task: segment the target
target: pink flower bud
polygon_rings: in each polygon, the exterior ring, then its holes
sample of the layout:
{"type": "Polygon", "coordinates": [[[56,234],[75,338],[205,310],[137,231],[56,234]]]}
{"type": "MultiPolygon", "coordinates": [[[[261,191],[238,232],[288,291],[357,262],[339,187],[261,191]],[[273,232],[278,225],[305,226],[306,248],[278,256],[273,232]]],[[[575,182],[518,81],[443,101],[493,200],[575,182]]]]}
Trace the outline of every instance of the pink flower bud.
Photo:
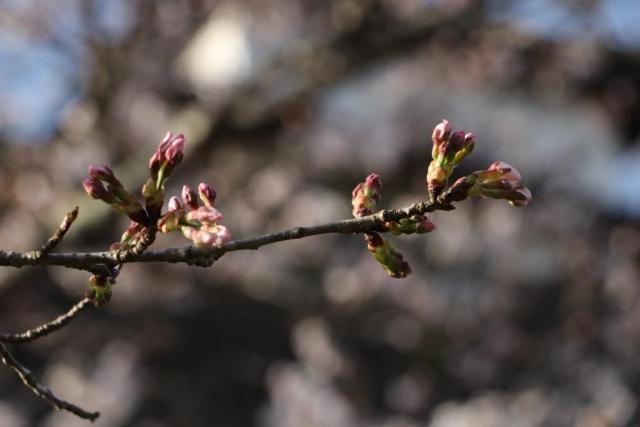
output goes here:
{"type": "Polygon", "coordinates": [[[174,212],[183,210],[183,206],[179,199],[177,197],[173,196],[172,196],[169,201],[168,206],[168,211],[170,212],[174,212]]]}
{"type": "Polygon", "coordinates": [[[172,141],[174,137],[175,136],[171,133],[173,132],[168,131],[163,139],[159,145],[158,150],[158,151],[163,152],[168,148],[172,141]]]}
{"type": "Polygon", "coordinates": [[[113,172],[109,167],[105,166],[100,166],[90,165],[88,170],[90,177],[99,180],[104,181],[111,184],[115,186],[122,186],[120,182],[116,178],[113,172]]]}
{"type": "Polygon", "coordinates": [[[231,239],[231,235],[228,229],[220,224],[212,227],[203,227],[190,233],[191,239],[196,247],[218,247],[229,242],[231,239]]]}
{"type": "Polygon", "coordinates": [[[355,218],[372,214],[377,205],[381,199],[382,180],[378,174],[373,173],[368,176],[364,182],[357,185],[352,192],[352,204],[353,208],[352,213],[355,218]]]}
{"type": "Polygon", "coordinates": [[[434,146],[438,146],[448,139],[451,132],[451,128],[447,119],[443,119],[439,124],[435,126],[432,135],[432,141],[434,146]]]}
{"type": "Polygon", "coordinates": [[[166,158],[168,163],[172,165],[176,165],[182,161],[184,148],[185,144],[185,140],[184,135],[180,134],[169,139],[167,148],[164,152],[166,158]]]}
{"type": "Polygon", "coordinates": [[[486,170],[474,172],[473,176],[476,181],[469,190],[468,195],[479,195],[486,197],[497,199],[505,199],[513,206],[521,207],[526,205],[531,202],[532,198],[531,192],[521,182],[521,175],[516,169],[502,161],[496,161],[486,170]]]}
{"type": "Polygon", "coordinates": [[[94,178],[88,178],[83,181],[83,186],[85,190],[92,198],[97,199],[103,200],[107,203],[112,203],[115,201],[114,194],[108,191],[100,181],[94,178]]]}
{"type": "Polygon", "coordinates": [[[196,209],[198,208],[198,204],[195,193],[189,186],[185,185],[184,185],[182,189],[182,200],[185,206],[191,209],[196,209]]]}
{"type": "Polygon", "coordinates": [[[429,191],[432,197],[436,197],[446,185],[447,180],[451,175],[455,167],[462,162],[462,160],[472,152],[475,145],[475,138],[473,134],[462,131],[453,132],[448,121],[444,120],[435,127],[432,136],[433,145],[432,152],[432,161],[429,167],[429,174],[427,178],[427,183],[429,191]]]}
{"type": "Polygon", "coordinates": [[[216,198],[216,193],[212,187],[208,184],[203,182],[198,185],[198,190],[200,198],[206,206],[213,206],[214,202],[216,198]]]}
{"type": "Polygon", "coordinates": [[[203,223],[214,224],[222,218],[222,214],[215,208],[210,206],[203,206],[196,209],[190,211],[187,215],[187,221],[197,221],[203,223]]]}

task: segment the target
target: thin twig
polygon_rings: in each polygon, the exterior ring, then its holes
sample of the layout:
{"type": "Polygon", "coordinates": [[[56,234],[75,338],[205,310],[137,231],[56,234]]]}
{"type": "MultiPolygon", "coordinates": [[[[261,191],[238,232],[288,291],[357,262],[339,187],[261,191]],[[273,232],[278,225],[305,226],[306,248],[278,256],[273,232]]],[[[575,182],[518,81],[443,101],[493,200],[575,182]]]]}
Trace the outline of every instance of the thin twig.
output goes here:
{"type": "Polygon", "coordinates": [[[34,257],[39,258],[48,253],[52,250],[60,243],[71,226],[76,219],[78,215],[79,208],[76,206],[73,210],[66,214],[59,226],[54,233],[43,246],[36,251],[32,252],[34,257]]]}
{"type": "Polygon", "coordinates": [[[28,343],[58,330],[66,325],[77,316],[80,312],[91,304],[90,300],[88,298],[84,298],[73,306],[70,310],[51,321],[24,332],[15,334],[9,333],[0,333],[0,342],[17,344],[22,343],[28,343]]]}
{"type": "Polygon", "coordinates": [[[121,264],[140,262],[159,262],[196,264],[200,265],[204,261],[219,258],[225,253],[242,250],[254,250],[269,244],[322,234],[339,233],[343,234],[350,233],[385,232],[384,223],[388,221],[396,221],[418,214],[423,214],[437,210],[451,210],[455,208],[449,203],[446,192],[436,201],[431,201],[413,204],[402,209],[384,210],[368,216],[307,227],[297,227],[277,232],[245,239],[235,240],[219,247],[209,248],[197,248],[192,246],[140,253],[116,251],[65,253],[50,253],[34,260],[29,254],[10,251],[0,251],[0,266],[8,266],[19,267],[31,265],[53,265],[92,271],[101,266],[108,266],[112,267],[121,264]]]}
{"type": "Polygon", "coordinates": [[[19,363],[4,344],[0,342],[0,355],[3,363],[14,370],[18,375],[23,383],[29,388],[38,396],[48,401],[58,410],[65,410],[85,419],[93,421],[99,416],[99,412],[89,412],[71,403],[56,397],[52,391],[38,382],[29,369],[19,363]]]}

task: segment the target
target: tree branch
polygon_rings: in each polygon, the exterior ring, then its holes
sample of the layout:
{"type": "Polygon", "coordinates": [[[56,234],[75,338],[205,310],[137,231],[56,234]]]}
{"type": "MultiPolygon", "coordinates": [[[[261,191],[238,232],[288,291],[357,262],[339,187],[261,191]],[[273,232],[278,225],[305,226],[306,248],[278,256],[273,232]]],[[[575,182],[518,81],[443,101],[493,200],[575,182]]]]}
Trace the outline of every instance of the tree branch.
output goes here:
{"type": "Polygon", "coordinates": [[[455,208],[450,203],[449,193],[445,193],[435,201],[430,201],[414,204],[401,209],[383,210],[367,216],[307,227],[297,227],[277,232],[245,239],[235,240],[219,247],[207,248],[198,248],[192,246],[140,253],[129,251],[82,252],[74,253],[49,253],[35,259],[30,253],[22,253],[10,251],[0,251],[0,266],[20,267],[34,265],[48,265],[69,267],[93,272],[100,268],[111,267],[121,264],[139,262],[150,262],[183,263],[207,266],[226,253],[241,250],[255,250],[265,245],[317,235],[336,233],[343,234],[376,232],[385,232],[384,222],[395,221],[415,215],[420,215],[438,210],[451,210],[455,208]]]}
{"type": "Polygon", "coordinates": [[[93,421],[99,416],[99,412],[89,412],[73,404],[59,398],[55,396],[53,392],[48,388],[39,383],[30,370],[19,363],[4,344],[0,342],[0,355],[3,363],[14,370],[18,375],[23,383],[37,395],[49,402],[59,410],[66,410],[82,418],[93,421]]]}
{"type": "Polygon", "coordinates": [[[24,332],[15,334],[7,333],[0,333],[0,342],[17,344],[22,343],[28,343],[47,335],[60,329],[66,325],[78,315],[82,310],[91,305],[91,301],[87,298],[84,298],[73,306],[69,311],[51,321],[24,332]]]}
{"type": "Polygon", "coordinates": [[[71,226],[76,219],[78,215],[79,209],[77,205],[72,211],[66,214],[61,223],[54,233],[43,246],[36,251],[32,252],[35,258],[39,258],[48,253],[52,250],[60,243],[71,226]]]}

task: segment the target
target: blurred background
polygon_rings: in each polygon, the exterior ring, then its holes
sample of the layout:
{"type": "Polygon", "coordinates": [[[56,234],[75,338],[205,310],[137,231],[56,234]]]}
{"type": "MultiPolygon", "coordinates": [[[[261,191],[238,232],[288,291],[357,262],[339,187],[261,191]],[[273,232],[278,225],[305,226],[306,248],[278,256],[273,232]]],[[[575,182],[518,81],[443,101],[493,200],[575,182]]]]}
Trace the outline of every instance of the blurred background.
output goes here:
{"type": "MultiPolygon", "coordinates": [[[[58,251],[102,250],[118,239],[127,222],[81,192],[88,163],[109,164],[132,190],[145,180],[147,160],[167,129],[187,135],[186,159],[170,182],[169,194],[204,180],[214,184],[225,223],[237,238],[350,217],[350,189],[372,171],[384,178],[383,207],[399,207],[424,199],[431,130],[442,118],[477,135],[476,151],[457,170],[458,175],[482,169],[498,158],[518,167],[535,199],[525,210],[512,208],[502,201],[477,200],[460,203],[454,212],[433,214],[438,229],[429,235],[392,238],[416,271],[405,280],[390,279],[374,261],[359,236],[320,236],[226,255],[211,268],[155,264],[125,266],[106,308],[86,310],[67,329],[29,345],[13,347],[16,356],[61,397],[102,413],[95,426],[432,427],[634,426],[640,424],[640,228],[640,2],[633,0],[360,0],[302,1],[0,0],[0,248],[24,251],[39,247],[73,205],[80,205],[80,217],[58,251]]],[[[58,316],[85,294],[87,274],[66,268],[0,268],[0,331],[20,331],[58,316]]],[[[52,409],[24,387],[10,369],[0,369],[0,426],[85,426],[86,422],[52,409]]],[[[161,236],[154,248],[187,245],[181,236],[161,236]]]]}

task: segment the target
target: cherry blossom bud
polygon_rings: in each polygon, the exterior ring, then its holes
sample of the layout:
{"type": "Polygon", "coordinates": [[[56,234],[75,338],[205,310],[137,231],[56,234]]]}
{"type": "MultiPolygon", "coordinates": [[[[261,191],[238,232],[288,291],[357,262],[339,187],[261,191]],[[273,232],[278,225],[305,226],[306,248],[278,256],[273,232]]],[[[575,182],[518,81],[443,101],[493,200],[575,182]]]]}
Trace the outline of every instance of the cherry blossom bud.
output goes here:
{"type": "Polygon", "coordinates": [[[373,255],[376,260],[391,277],[398,278],[404,278],[412,272],[410,265],[405,261],[401,253],[395,250],[391,244],[377,233],[369,233],[365,235],[365,240],[367,243],[368,249],[373,255]]]}
{"type": "Polygon", "coordinates": [[[181,211],[183,210],[183,206],[179,199],[177,197],[173,196],[172,196],[169,201],[168,206],[168,211],[171,212],[181,211]]]}
{"type": "Polygon", "coordinates": [[[433,223],[432,223],[427,215],[414,215],[409,218],[404,218],[398,221],[386,222],[385,224],[385,228],[395,235],[406,234],[424,234],[433,231],[437,226],[433,223]]]}
{"type": "Polygon", "coordinates": [[[432,161],[430,162],[426,178],[428,191],[432,198],[436,198],[444,189],[447,185],[447,181],[456,166],[461,163],[464,158],[472,152],[475,145],[475,138],[473,134],[462,131],[453,132],[447,120],[444,120],[434,128],[432,136],[433,145],[432,152],[432,161]]]}
{"type": "Polygon", "coordinates": [[[183,158],[183,153],[185,144],[185,140],[184,135],[180,134],[170,138],[165,144],[167,144],[167,147],[164,152],[167,162],[172,165],[176,165],[181,162],[183,158]]]}
{"type": "Polygon", "coordinates": [[[105,166],[100,166],[90,165],[88,170],[90,177],[100,181],[104,181],[114,186],[118,187],[122,187],[122,185],[119,180],[118,181],[113,172],[109,167],[105,166]]]}
{"type": "Polygon", "coordinates": [[[476,181],[467,193],[473,196],[480,196],[497,199],[505,199],[513,206],[521,207],[526,205],[531,202],[532,198],[531,192],[521,182],[521,175],[516,169],[502,161],[496,161],[486,170],[474,172],[473,175],[476,181]]]}
{"type": "Polygon", "coordinates": [[[167,233],[178,230],[180,222],[179,211],[170,211],[166,213],[158,220],[157,225],[158,230],[163,233],[167,233]]]}
{"type": "Polygon", "coordinates": [[[87,296],[96,307],[102,306],[111,299],[112,292],[111,289],[111,284],[107,277],[101,274],[97,274],[91,276],[89,280],[89,289],[87,292],[87,296]]]}
{"type": "Polygon", "coordinates": [[[189,186],[185,185],[184,185],[182,189],[182,200],[185,206],[189,208],[190,209],[196,209],[198,208],[198,204],[195,193],[189,186]]]}
{"type": "Polygon", "coordinates": [[[218,247],[228,243],[231,239],[231,235],[228,229],[222,225],[211,226],[203,227],[190,233],[190,238],[194,243],[195,246],[200,247],[218,247]]]}
{"type": "Polygon", "coordinates": [[[448,139],[451,133],[451,128],[447,119],[443,119],[439,124],[435,126],[432,133],[433,151],[433,158],[435,158],[437,151],[442,144],[448,139]]]}
{"type": "Polygon", "coordinates": [[[381,199],[382,182],[380,176],[377,174],[373,173],[366,177],[365,182],[358,184],[352,192],[352,204],[353,208],[352,213],[354,217],[360,217],[372,214],[377,205],[381,199]]]}
{"type": "Polygon", "coordinates": [[[100,181],[94,178],[88,178],[83,181],[83,186],[85,190],[92,198],[102,200],[108,203],[112,203],[115,199],[113,193],[109,192],[100,181]]]}
{"type": "Polygon", "coordinates": [[[222,218],[222,214],[215,208],[211,206],[202,206],[197,209],[189,211],[186,218],[188,222],[197,221],[203,223],[214,224],[222,218]]]}
{"type": "Polygon", "coordinates": [[[216,197],[216,193],[212,187],[208,184],[203,182],[198,185],[198,191],[200,198],[205,205],[206,206],[213,206],[216,197]]]}

